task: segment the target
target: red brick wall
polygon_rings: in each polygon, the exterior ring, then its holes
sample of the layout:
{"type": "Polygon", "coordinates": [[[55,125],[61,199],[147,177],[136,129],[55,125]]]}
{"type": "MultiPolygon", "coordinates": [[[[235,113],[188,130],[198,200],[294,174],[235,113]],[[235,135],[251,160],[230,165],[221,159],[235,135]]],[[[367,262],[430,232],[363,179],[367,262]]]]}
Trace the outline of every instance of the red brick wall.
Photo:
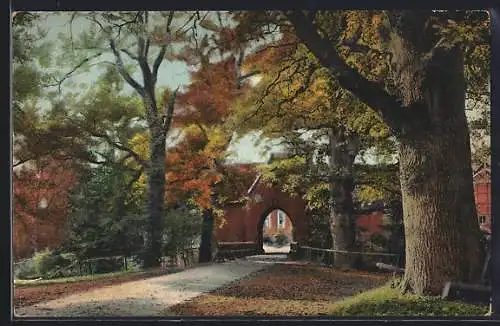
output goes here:
{"type": "Polygon", "coordinates": [[[380,211],[377,211],[370,214],[365,214],[357,216],[357,226],[363,229],[361,233],[362,241],[367,239],[373,234],[382,232],[382,226],[384,213],[380,211]]]}
{"type": "Polygon", "coordinates": [[[307,224],[305,210],[306,205],[303,199],[299,197],[292,197],[276,188],[270,188],[260,183],[258,183],[251,196],[260,195],[261,201],[252,200],[245,206],[230,206],[225,208],[225,215],[226,223],[220,228],[214,229],[214,236],[215,240],[223,242],[242,241],[248,241],[257,242],[262,244],[263,240],[263,233],[262,233],[264,221],[268,214],[277,209],[283,210],[289,218],[285,225],[289,225],[291,231],[292,225],[295,229],[295,236],[294,241],[300,241],[301,237],[307,234],[307,224]]]}
{"type": "MultiPolygon", "coordinates": [[[[253,193],[262,195],[262,202],[253,202],[245,207],[239,206],[226,207],[226,222],[224,226],[215,230],[215,239],[219,241],[226,241],[230,242],[243,241],[253,241],[261,243],[262,239],[260,237],[265,217],[272,211],[271,229],[265,230],[265,232],[273,232],[273,227],[276,228],[276,209],[284,210],[288,218],[286,222],[286,229],[291,231],[292,227],[295,227],[295,237],[294,241],[299,241],[301,236],[306,235],[308,230],[305,212],[305,202],[300,198],[291,198],[286,194],[275,188],[268,188],[259,183],[253,193]]],[[[478,216],[485,216],[487,225],[491,223],[491,187],[489,173],[483,175],[477,174],[474,180],[474,190],[478,216]]],[[[382,232],[383,212],[374,212],[373,214],[361,215],[357,218],[357,225],[365,229],[364,238],[376,233],[382,232]]]]}
{"type": "Polygon", "coordinates": [[[474,192],[477,212],[478,218],[478,222],[483,225],[491,226],[491,177],[489,169],[484,168],[474,174],[474,192]]]}
{"type": "Polygon", "coordinates": [[[485,217],[485,224],[491,224],[491,183],[476,183],[474,186],[476,204],[478,219],[481,215],[485,217]]]}

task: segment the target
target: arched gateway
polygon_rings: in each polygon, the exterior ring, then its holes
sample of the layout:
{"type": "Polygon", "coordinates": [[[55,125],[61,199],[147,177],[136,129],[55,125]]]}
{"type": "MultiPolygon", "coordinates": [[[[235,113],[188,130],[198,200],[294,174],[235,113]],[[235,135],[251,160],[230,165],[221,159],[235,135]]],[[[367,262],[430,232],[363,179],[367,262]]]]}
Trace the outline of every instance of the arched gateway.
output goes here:
{"type": "Polygon", "coordinates": [[[225,224],[220,228],[216,228],[215,233],[215,240],[221,242],[257,242],[263,253],[263,225],[265,220],[269,213],[276,209],[280,209],[286,213],[292,222],[294,229],[294,240],[299,241],[307,235],[308,229],[306,210],[306,204],[304,200],[298,196],[292,197],[288,194],[282,191],[277,187],[271,187],[262,182],[261,175],[257,175],[255,179],[247,190],[245,195],[250,199],[245,202],[231,204],[225,207],[225,224]]]}

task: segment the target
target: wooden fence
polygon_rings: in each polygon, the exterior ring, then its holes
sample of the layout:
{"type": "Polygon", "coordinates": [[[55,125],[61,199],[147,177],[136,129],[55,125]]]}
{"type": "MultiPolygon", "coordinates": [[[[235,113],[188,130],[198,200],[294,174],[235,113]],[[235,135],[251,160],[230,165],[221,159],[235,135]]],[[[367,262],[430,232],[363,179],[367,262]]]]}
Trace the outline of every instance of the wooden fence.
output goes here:
{"type": "Polygon", "coordinates": [[[301,260],[317,262],[331,266],[334,265],[335,257],[339,257],[339,255],[345,255],[350,256],[356,262],[358,267],[365,269],[370,269],[377,270],[376,264],[380,263],[396,265],[400,257],[400,254],[395,254],[379,252],[349,251],[344,251],[338,250],[317,248],[299,245],[298,243],[291,243],[290,248],[290,258],[297,260],[301,260]]]}
{"type": "Polygon", "coordinates": [[[217,242],[213,259],[215,261],[222,261],[228,259],[230,260],[247,256],[255,255],[259,253],[259,245],[255,242],[217,242]]]}
{"type": "MultiPolygon", "coordinates": [[[[89,258],[84,260],[72,259],[70,264],[66,266],[63,266],[52,273],[64,276],[87,275],[92,275],[98,273],[102,273],[102,263],[105,262],[109,263],[108,272],[123,271],[128,270],[132,262],[136,260],[134,256],[116,255],[118,256],[110,256],[89,258]]],[[[171,255],[162,257],[161,260],[161,266],[165,268],[168,267],[186,267],[197,263],[199,248],[193,247],[179,250],[171,255]]],[[[20,270],[26,265],[34,263],[32,258],[31,258],[13,263],[13,273],[15,278],[20,274],[20,270]]]]}

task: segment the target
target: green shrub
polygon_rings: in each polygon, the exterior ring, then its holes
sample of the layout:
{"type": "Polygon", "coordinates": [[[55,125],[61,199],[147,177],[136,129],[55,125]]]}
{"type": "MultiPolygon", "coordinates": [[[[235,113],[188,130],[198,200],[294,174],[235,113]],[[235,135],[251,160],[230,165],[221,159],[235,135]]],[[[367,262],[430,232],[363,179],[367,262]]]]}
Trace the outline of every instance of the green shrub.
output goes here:
{"type": "Polygon", "coordinates": [[[37,272],[35,263],[33,259],[29,259],[15,264],[14,263],[13,269],[14,277],[17,279],[21,279],[25,280],[34,279],[38,277],[39,277],[37,272]]]}
{"type": "Polygon", "coordinates": [[[192,248],[198,246],[200,240],[202,225],[202,219],[200,211],[187,205],[182,205],[179,207],[167,209],[165,213],[163,236],[163,254],[166,256],[175,256],[185,249],[192,248]]]}
{"type": "Polygon", "coordinates": [[[47,248],[37,253],[33,256],[34,265],[37,276],[45,278],[52,278],[57,277],[66,276],[65,270],[73,264],[70,258],[65,257],[65,255],[56,250],[51,250],[47,248]]]}
{"type": "Polygon", "coordinates": [[[274,239],[271,236],[267,235],[263,237],[263,243],[267,245],[272,245],[274,243],[274,239]]]}
{"type": "Polygon", "coordinates": [[[386,248],[388,243],[388,239],[383,235],[378,233],[376,233],[370,236],[370,242],[377,246],[384,248],[386,248]]]}
{"type": "Polygon", "coordinates": [[[287,235],[285,233],[281,232],[275,235],[275,241],[276,245],[281,246],[285,245],[285,244],[289,243],[289,239],[287,235]]]}
{"type": "Polygon", "coordinates": [[[123,264],[122,259],[111,258],[109,259],[103,259],[97,260],[93,263],[94,265],[94,273],[100,274],[120,271],[124,268],[123,264]]]}

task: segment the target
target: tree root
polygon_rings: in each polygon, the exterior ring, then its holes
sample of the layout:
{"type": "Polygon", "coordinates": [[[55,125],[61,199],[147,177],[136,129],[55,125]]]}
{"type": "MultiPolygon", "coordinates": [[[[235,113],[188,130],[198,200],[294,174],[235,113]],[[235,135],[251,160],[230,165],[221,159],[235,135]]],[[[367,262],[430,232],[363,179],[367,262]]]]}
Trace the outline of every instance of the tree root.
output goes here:
{"type": "Polygon", "coordinates": [[[403,295],[410,293],[412,290],[412,288],[409,280],[405,277],[403,277],[400,282],[398,287],[401,292],[402,296],[403,295]]]}

